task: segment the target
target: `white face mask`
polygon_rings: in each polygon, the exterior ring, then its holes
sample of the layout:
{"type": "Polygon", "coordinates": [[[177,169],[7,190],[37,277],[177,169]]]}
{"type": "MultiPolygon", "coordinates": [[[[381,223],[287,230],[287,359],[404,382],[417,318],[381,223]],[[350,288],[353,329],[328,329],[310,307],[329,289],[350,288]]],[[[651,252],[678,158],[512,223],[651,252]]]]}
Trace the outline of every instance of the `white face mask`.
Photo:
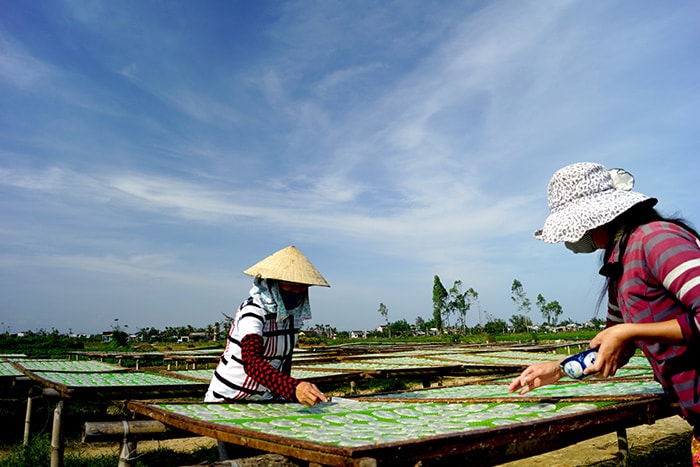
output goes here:
{"type": "Polygon", "coordinates": [[[567,249],[571,250],[575,253],[591,253],[597,250],[592,238],[591,231],[587,231],[581,239],[576,242],[564,242],[567,249]]]}

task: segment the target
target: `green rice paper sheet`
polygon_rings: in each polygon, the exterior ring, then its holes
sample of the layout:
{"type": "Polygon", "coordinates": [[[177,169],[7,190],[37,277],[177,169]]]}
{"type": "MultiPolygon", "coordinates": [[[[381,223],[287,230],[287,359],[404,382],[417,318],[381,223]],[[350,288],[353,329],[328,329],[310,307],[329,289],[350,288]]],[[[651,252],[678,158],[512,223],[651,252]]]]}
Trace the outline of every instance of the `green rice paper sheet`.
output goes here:
{"type": "Polygon", "coordinates": [[[438,354],[464,353],[465,349],[457,348],[444,347],[436,351],[436,349],[422,349],[403,351],[375,353],[366,353],[358,354],[350,358],[376,358],[399,357],[426,358],[431,358],[438,354]]]}
{"type": "MultiPolygon", "coordinates": [[[[660,384],[654,381],[633,382],[613,381],[603,382],[580,382],[569,384],[553,384],[534,389],[526,394],[527,397],[538,397],[555,399],[560,398],[593,396],[597,397],[616,396],[647,395],[663,394],[663,390],[660,384]]],[[[410,391],[369,396],[363,398],[390,399],[455,399],[512,398],[515,403],[519,397],[524,397],[516,393],[509,393],[507,384],[475,384],[460,386],[410,391]]]]}
{"type": "Polygon", "coordinates": [[[88,360],[80,360],[76,361],[72,360],[36,359],[23,359],[17,361],[16,364],[29,371],[35,372],[39,371],[50,372],[86,372],[90,373],[99,372],[105,372],[126,371],[126,369],[118,365],[98,361],[88,360]]]}
{"type": "Polygon", "coordinates": [[[489,353],[480,353],[476,354],[464,354],[440,355],[439,359],[457,363],[475,365],[493,365],[516,366],[526,366],[541,362],[556,361],[563,358],[563,355],[545,354],[532,354],[524,358],[513,358],[505,356],[501,356],[489,353]]]}
{"type": "Polygon", "coordinates": [[[291,375],[293,378],[305,380],[323,377],[324,378],[329,377],[340,376],[344,375],[344,373],[333,371],[317,371],[301,369],[292,369],[291,375]]]}
{"type": "Polygon", "coordinates": [[[297,403],[277,404],[244,403],[238,404],[155,404],[159,409],[200,421],[294,439],[345,447],[354,447],[412,440],[434,436],[451,434],[551,419],[562,416],[590,412],[615,403],[608,401],[589,403],[429,403],[371,402],[335,398],[330,402],[309,408],[297,403]]]}
{"type": "Polygon", "coordinates": [[[561,354],[536,352],[514,351],[499,351],[497,352],[462,352],[458,354],[453,353],[434,355],[435,358],[454,360],[458,361],[462,358],[466,358],[484,361],[489,363],[494,362],[505,362],[523,364],[528,364],[559,360],[565,356],[561,354]]]}
{"type": "Polygon", "coordinates": [[[428,358],[424,358],[401,356],[392,356],[373,359],[358,358],[351,361],[354,362],[362,362],[372,364],[376,367],[386,368],[423,367],[437,367],[454,365],[455,363],[428,358]]]}
{"type": "Polygon", "coordinates": [[[392,358],[390,359],[358,360],[333,362],[318,364],[307,363],[303,364],[297,364],[294,369],[319,370],[325,369],[330,370],[365,371],[398,370],[405,370],[427,368],[445,368],[460,365],[456,362],[451,362],[426,359],[404,358],[392,358]]]}
{"type": "Polygon", "coordinates": [[[107,373],[103,372],[87,373],[79,373],[45,372],[42,371],[38,372],[31,372],[36,376],[46,381],[71,388],[129,387],[140,386],[157,387],[181,385],[201,385],[201,383],[193,381],[188,381],[178,378],[148,373],[136,372],[123,372],[107,373]]]}
{"type": "Polygon", "coordinates": [[[653,378],[654,374],[651,367],[646,368],[636,367],[627,368],[629,367],[624,367],[617,370],[614,376],[610,377],[610,379],[629,378],[653,378]]]}
{"type": "Polygon", "coordinates": [[[22,372],[9,362],[0,362],[0,377],[13,377],[22,376],[23,374],[22,372]]]}
{"type": "MultiPolygon", "coordinates": [[[[511,365],[528,366],[534,364],[543,362],[556,361],[563,359],[567,356],[562,354],[544,353],[520,352],[511,351],[509,352],[491,352],[448,354],[441,354],[435,357],[436,359],[464,364],[485,365],[511,365]]],[[[646,358],[642,356],[633,356],[625,367],[630,368],[652,368],[646,358]]]]}
{"type": "Polygon", "coordinates": [[[638,368],[647,368],[651,369],[651,365],[647,358],[643,356],[637,356],[633,356],[625,366],[625,368],[637,367],[638,368]]]}

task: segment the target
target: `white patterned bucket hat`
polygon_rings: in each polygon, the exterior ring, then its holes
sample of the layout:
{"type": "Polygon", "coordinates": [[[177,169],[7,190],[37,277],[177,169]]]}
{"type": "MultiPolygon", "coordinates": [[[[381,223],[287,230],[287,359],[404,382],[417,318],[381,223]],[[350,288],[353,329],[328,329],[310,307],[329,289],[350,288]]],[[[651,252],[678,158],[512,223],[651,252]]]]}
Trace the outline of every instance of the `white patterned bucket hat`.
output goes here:
{"type": "Polygon", "coordinates": [[[555,172],[548,185],[548,202],[551,213],[546,220],[543,228],[534,232],[535,237],[547,243],[578,242],[586,232],[609,222],[639,203],[649,202],[652,207],[658,200],[630,190],[633,186],[633,176],[621,169],[608,169],[598,163],[582,162],[569,165],[555,172]]]}

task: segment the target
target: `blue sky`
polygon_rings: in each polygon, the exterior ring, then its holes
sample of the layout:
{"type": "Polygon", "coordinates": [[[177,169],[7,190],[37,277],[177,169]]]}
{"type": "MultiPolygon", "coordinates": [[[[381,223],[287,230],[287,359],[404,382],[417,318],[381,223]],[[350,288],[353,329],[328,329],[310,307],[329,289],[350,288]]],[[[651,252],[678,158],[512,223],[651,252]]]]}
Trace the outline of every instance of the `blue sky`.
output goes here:
{"type": "MultiPolygon", "coordinates": [[[[599,255],[573,255],[561,245],[542,244],[531,236],[547,216],[546,186],[554,170],[572,162],[592,161],[627,169],[636,176],[636,190],[659,198],[659,209],[700,225],[697,180],[700,175],[700,62],[698,58],[700,3],[695,1],[357,1],[18,1],[0,0],[0,327],[11,332],[39,329],[80,332],[108,331],[115,319],[131,328],[211,324],[232,313],[248,291],[252,280],[241,271],[278,249],[294,244],[317,266],[332,288],[311,288],[313,324],[330,324],[340,330],[371,329],[384,321],[377,309],[384,302],[390,320],[431,318],[433,277],[437,274],[448,289],[456,279],[477,291],[482,314],[506,320],[518,312],[511,300],[511,283],[518,278],[533,303],[538,294],[562,304],[563,317],[582,322],[592,317],[600,288],[599,255]]],[[[470,327],[480,320],[475,308],[467,317],[470,327]]],[[[532,320],[543,320],[534,306],[532,320]]]]}

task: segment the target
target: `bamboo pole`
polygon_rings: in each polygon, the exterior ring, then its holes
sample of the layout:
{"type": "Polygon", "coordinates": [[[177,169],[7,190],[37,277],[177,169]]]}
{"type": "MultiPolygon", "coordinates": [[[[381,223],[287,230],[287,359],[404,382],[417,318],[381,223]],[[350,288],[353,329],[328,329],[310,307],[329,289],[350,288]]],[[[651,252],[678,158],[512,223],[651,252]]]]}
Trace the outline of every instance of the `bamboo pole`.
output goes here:
{"type": "Polygon", "coordinates": [[[64,403],[64,399],[59,399],[56,404],[54,415],[51,444],[51,456],[50,467],[63,467],[63,438],[62,415],[64,403]]]}
{"type": "Polygon", "coordinates": [[[160,422],[155,420],[133,420],[129,421],[84,422],[82,441],[87,442],[121,441],[123,438],[128,437],[135,440],[168,439],[195,436],[191,433],[172,429],[160,422]]]}
{"type": "Polygon", "coordinates": [[[32,407],[32,401],[33,399],[30,393],[27,399],[27,403],[25,419],[23,443],[26,447],[29,442],[32,407]]]}
{"type": "Polygon", "coordinates": [[[129,437],[130,433],[130,429],[128,421],[122,421],[122,428],[123,436],[122,445],[118,462],[118,467],[131,467],[131,459],[136,457],[137,454],[136,449],[136,442],[129,437]]]}
{"type": "Polygon", "coordinates": [[[625,427],[617,430],[618,450],[618,458],[620,467],[627,467],[629,464],[629,447],[627,435],[625,427]]]}

